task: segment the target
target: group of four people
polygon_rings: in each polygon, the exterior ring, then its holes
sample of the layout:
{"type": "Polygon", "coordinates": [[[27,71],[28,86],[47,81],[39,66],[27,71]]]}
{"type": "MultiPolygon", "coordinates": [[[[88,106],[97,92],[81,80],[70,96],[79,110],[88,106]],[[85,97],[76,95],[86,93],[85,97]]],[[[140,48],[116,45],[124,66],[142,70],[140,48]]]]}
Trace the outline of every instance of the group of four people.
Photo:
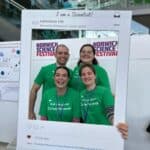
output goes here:
{"type": "MultiPolygon", "coordinates": [[[[109,79],[106,71],[100,66],[99,66],[97,61],[95,57],[95,50],[93,46],[89,44],[83,45],[80,50],[80,59],[78,64],[72,72],[69,68],[65,67],[69,57],[69,48],[65,45],[61,44],[57,46],[55,54],[56,63],[52,64],[42,67],[33,84],[30,95],[29,112],[29,119],[36,119],[34,111],[34,107],[38,91],[43,84],[42,99],[39,113],[41,117],[41,120],[59,121],[72,122],[80,122],[92,124],[104,124],[106,125],[113,124],[114,114],[114,99],[110,89],[109,79]]],[[[117,127],[121,133],[124,139],[126,139],[128,135],[128,128],[126,123],[119,123],[117,127]]]]}

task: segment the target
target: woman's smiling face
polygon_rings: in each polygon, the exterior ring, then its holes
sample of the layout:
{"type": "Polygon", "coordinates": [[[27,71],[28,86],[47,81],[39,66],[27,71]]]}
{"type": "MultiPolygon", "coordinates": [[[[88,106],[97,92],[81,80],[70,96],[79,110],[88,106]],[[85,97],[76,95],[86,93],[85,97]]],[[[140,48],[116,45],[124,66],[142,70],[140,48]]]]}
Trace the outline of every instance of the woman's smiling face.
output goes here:
{"type": "Polygon", "coordinates": [[[96,83],[95,82],[96,77],[93,71],[93,69],[92,71],[90,67],[84,67],[81,72],[81,78],[83,82],[86,86],[90,86],[96,83]]]}
{"type": "Polygon", "coordinates": [[[85,46],[85,48],[84,46],[80,52],[80,59],[83,63],[88,64],[92,64],[92,62],[94,58],[94,54],[92,49],[93,48],[89,46],[85,46]]]}
{"type": "Polygon", "coordinates": [[[57,70],[54,77],[56,87],[59,88],[63,88],[67,87],[68,81],[69,79],[68,74],[66,70],[62,68],[61,68],[57,70]]]}

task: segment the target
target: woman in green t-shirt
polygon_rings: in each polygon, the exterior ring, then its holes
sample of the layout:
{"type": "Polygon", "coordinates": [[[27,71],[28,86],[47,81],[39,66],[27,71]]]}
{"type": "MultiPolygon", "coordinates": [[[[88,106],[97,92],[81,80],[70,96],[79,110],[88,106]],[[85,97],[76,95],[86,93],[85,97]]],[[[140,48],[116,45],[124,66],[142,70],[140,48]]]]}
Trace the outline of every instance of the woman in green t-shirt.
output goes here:
{"type": "MultiPolygon", "coordinates": [[[[114,99],[110,89],[107,88],[103,86],[96,85],[96,72],[93,66],[89,64],[84,64],[86,65],[82,65],[79,71],[79,75],[80,75],[83,82],[86,88],[86,89],[82,91],[80,96],[81,102],[81,116],[83,123],[96,124],[110,125],[113,124],[114,114],[114,99]]],[[[127,138],[127,132],[128,134],[127,124],[123,123],[122,123],[118,125],[118,128],[122,134],[124,138],[127,138]]]]}
{"type": "Polygon", "coordinates": [[[45,92],[44,95],[42,102],[41,101],[40,111],[39,113],[41,117],[41,120],[60,121],[69,122],[79,122],[80,120],[80,108],[79,93],[72,89],[67,86],[69,80],[70,74],[69,69],[63,66],[59,66],[61,67],[57,67],[54,73],[54,80],[56,87],[50,89],[45,92]]]}
{"type": "Polygon", "coordinates": [[[75,67],[73,71],[73,75],[70,84],[71,82],[71,86],[75,89],[79,91],[83,91],[81,90],[85,89],[85,86],[80,78],[79,74],[79,70],[82,65],[85,64],[92,64],[95,69],[96,73],[96,84],[99,85],[104,86],[110,89],[110,85],[108,76],[106,70],[98,64],[98,62],[95,57],[95,53],[96,53],[94,46],[90,44],[84,44],[80,49],[80,58],[78,62],[76,67],[75,67]]]}

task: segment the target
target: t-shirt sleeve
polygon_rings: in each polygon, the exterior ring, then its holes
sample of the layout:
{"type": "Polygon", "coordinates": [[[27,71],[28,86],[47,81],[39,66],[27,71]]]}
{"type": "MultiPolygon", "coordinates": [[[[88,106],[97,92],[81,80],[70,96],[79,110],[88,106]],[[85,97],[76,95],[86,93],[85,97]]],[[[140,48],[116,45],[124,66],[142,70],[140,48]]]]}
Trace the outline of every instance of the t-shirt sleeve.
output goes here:
{"type": "Polygon", "coordinates": [[[98,79],[98,85],[100,85],[110,89],[110,84],[108,75],[105,69],[101,67],[98,69],[98,70],[96,75],[98,79]]]}
{"type": "Polygon", "coordinates": [[[104,93],[103,98],[104,110],[106,114],[106,117],[111,120],[112,120],[112,119],[114,115],[114,98],[110,90],[108,89],[106,89],[104,93]]]}
{"type": "Polygon", "coordinates": [[[44,71],[43,67],[42,67],[39,72],[34,81],[36,84],[41,85],[42,85],[42,84],[44,81],[44,71]]]}
{"type": "Polygon", "coordinates": [[[47,117],[47,93],[48,92],[44,93],[44,95],[40,105],[40,109],[39,114],[41,116],[47,117]]]}
{"type": "Polygon", "coordinates": [[[74,92],[74,95],[72,95],[73,97],[73,119],[76,118],[78,118],[79,119],[81,115],[79,114],[81,113],[80,110],[80,99],[79,92],[74,92]]]}
{"type": "Polygon", "coordinates": [[[106,88],[104,91],[103,96],[103,102],[105,109],[109,107],[114,107],[114,98],[110,90],[106,88]]]}

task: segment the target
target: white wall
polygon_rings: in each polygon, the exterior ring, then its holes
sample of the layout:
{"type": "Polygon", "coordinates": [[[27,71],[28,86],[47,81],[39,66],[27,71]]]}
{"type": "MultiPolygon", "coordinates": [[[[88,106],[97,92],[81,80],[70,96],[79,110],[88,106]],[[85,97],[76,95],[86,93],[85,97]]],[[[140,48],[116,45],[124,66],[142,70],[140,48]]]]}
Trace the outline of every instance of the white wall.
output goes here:
{"type": "Polygon", "coordinates": [[[131,52],[129,66],[129,73],[128,86],[127,107],[127,121],[129,125],[129,137],[125,145],[125,150],[149,150],[150,148],[150,133],[146,133],[146,128],[150,122],[150,36],[140,35],[142,36],[132,36],[131,41],[131,52]]]}

